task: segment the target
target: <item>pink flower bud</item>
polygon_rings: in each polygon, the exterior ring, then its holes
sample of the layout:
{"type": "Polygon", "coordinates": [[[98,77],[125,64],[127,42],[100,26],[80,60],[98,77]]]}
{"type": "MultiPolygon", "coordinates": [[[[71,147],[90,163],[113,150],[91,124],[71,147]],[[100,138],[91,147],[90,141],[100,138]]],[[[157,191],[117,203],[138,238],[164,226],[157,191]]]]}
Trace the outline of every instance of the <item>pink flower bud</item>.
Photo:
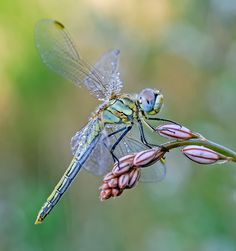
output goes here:
{"type": "Polygon", "coordinates": [[[113,177],[114,179],[114,176],[112,172],[107,173],[104,177],[103,180],[104,181],[108,181],[112,179],[113,177]]]}
{"type": "Polygon", "coordinates": [[[119,164],[117,161],[115,164],[112,170],[112,173],[116,176],[118,176],[127,172],[131,168],[133,164],[134,154],[129,154],[131,155],[127,155],[119,159],[119,164]]]}
{"type": "Polygon", "coordinates": [[[184,155],[193,161],[199,164],[212,164],[222,159],[220,155],[216,152],[203,146],[191,145],[192,146],[187,146],[181,150],[184,155]]]}
{"type": "Polygon", "coordinates": [[[117,187],[118,183],[118,178],[114,178],[110,180],[107,182],[107,183],[110,188],[113,188],[117,187]]]}
{"type": "Polygon", "coordinates": [[[101,201],[106,200],[110,198],[112,194],[112,190],[110,189],[105,189],[107,190],[102,190],[100,193],[100,199],[103,200],[101,201]]]}
{"type": "Polygon", "coordinates": [[[124,191],[116,188],[113,188],[111,193],[112,195],[112,197],[116,197],[120,195],[120,194],[124,191]]]}
{"type": "Polygon", "coordinates": [[[196,138],[196,135],[195,135],[187,128],[183,126],[175,124],[168,124],[164,125],[161,125],[156,128],[156,130],[159,134],[160,135],[167,138],[173,139],[188,140],[186,139],[196,138]]]}
{"type": "Polygon", "coordinates": [[[98,188],[101,190],[105,190],[110,188],[110,187],[107,182],[105,182],[98,188]]]}
{"type": "Polygon", "coordinates": [[[151,165],[155,162],[159,160],[164,156],[165,152],[163,150],[162,152],[160,148],[154,148],[150,149],[147,150],[143,151],[142,151],[135,155],[133,162],[133,165],[136,167],[146,167],[151,165]]]}
{"type": "Polygon", "coordinates": [[[122,175],[119,177],[119,179],[118,184],[120,189],[123,189],[127,187],[129,183],[129,174],[127,173],[122,175]]]}
{"type": "Polygon", "coordinates": [[[140,177],[140,170],[136,168],[135,168],[130,172],[129,177],[128,189],[129,188],[133,188],[137,183],[140,177]]]}

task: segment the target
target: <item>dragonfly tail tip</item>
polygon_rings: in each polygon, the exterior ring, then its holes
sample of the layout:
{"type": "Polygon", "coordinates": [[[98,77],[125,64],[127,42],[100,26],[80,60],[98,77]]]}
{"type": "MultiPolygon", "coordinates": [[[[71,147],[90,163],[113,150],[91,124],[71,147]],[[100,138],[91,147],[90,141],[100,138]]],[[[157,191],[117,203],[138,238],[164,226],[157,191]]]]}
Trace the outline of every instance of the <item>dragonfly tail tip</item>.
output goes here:
{"type": "Polygon", "coordinates": [[[39,216],[38,215],[34,223],[36,225],[42,223],[42,218],[39,216]]]}

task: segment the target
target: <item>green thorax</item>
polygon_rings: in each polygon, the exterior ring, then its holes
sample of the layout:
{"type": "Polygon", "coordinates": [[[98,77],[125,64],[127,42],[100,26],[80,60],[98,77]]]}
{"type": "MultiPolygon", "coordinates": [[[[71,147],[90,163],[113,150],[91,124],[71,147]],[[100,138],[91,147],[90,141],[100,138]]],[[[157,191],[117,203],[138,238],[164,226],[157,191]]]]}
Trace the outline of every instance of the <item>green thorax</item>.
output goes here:
{"type": "Polygon", "coordinates": [[[111,99],[105,108],[102,112],[101,117],[104,124],[119,124],[126,123],[124,124],[130,123],[136,118],[136,114],[137,108],[135,100],[133,99],[129,96],[120,96],[120,97],[113,99],[111,99]]]}

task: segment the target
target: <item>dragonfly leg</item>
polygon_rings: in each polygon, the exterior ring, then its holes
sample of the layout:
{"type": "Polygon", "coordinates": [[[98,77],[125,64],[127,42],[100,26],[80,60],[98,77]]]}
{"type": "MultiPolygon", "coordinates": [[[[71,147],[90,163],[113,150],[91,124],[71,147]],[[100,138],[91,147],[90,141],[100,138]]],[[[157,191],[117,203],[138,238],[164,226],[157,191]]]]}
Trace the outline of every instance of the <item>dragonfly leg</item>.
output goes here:
{"type": "Polygon", "coordinates": [[[150,118],[146,118],[147,120],[151,120],[160,121],[168,122],[181,126],[180,124],[172,120],[159,118],[151,117],[150,118]]]}
{"type": "Polygon", "coordinates": [[[125,136],[131,129],[133,125],[132,125],[125,127],[118,130],[110,134],[110,136],[111,136],[122,131],[124,132],[118,137],[118,138],[114,144],[112,146],[110,150],[110,152],[113,158],[114,162],[116,162],[117,160],[118,164],[118,168],[119,166],[119,159],[115,156],[114,151],[116,147],[125,136]]]}
{"type": "MultiPolygon", "coordinates": [[[[163,121],[172,123],[181,127],[182,127],[182,125],[172,120],[159,118],[150,118],[146,117],[147,121],[148,120],[163,121]]],[[[147,127],[150,127],[154,133],[156,130],[153,126],[152,126],[145,120],[144,122],[149,126],[147,127]]],[[[161,147],[164,149],[162,150],[168,151],[165,147],[161,147]]],[[[152,145],[151,143],[150,145],[152,145]]]]}
{"type": "MultiPolygon", "coordinates": [[[[127,126],[123,127],[109,134],[104,138],[103,139],[103,143],[106,148],[107,148],[110,152],[109,147],[106,143],[107,138],[108,138],[120,132],[124,131],[127,127],[125,127],[127,126]]],[[[113,159],[114,161],[114,156],[113,159]]]]}
{"type": "Polygon", "coordinates": [[[127,126],[123,127],[107,135],[107,137],[110,137],[120,132],[125,130],[127,127],[125,127],[127,126]]]}
{"type": "Polygon", "coordinates": [[[119,166],[119,160],[115,155],[113,152],[110,152],[112,156],[114,163],[117,162],[118,164],[118,168],[119,166]]]}
{"type": "Polygon", "coordinates": [[[148,143],[146,139],[144,134],[143,125],[141,121],[142,120],[138,120],[139,129],[140,133],[141,141],[143,144],[149,148],[152,148],[152,144],[148,143]]]}
{"type": "Polygon", "coordinates": [[[163,149],[165,151],[166,151],[168,150],[163,147],[157,144],[153,144],[148,142],[147,141],[145,137],[144,131],[143,129],[143,125],[141,120],[138,120],[139,129],[140,133],[141,141],[143,144],[149,148],[155,147],[159,147],[163,149]]]}

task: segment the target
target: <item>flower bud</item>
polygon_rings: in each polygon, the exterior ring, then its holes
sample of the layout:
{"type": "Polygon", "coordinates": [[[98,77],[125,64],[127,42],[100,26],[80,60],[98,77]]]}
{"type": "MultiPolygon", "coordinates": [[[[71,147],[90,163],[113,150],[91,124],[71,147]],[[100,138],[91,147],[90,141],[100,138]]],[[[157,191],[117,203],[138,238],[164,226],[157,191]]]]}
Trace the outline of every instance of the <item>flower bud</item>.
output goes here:
{"type": "Polygon", "coordinates": [[[114,178],[110,180],[107,182],[107,183],[110,188],[113,188],[117,187],[118,183],[118,178],[114,178]]]}
{"type": "Polygon", "coordinates": [[[130,172],[129,177],[128,189],[129,188],[133,188],[136,184],[138,181],[140,177],[140,170],[136,168],[135,168],[130,172]]]}
{"type": "Polygon", "coordinates": [[[133,165],[136,167],[146,167],[151,165],[155,162],[159,160],[164,156],[165,152],[160,149],[162,148],[154,148],[150,149],[147,150],[143,151],[142,151],[135,155],[133,162],[133,165]]]}
{"type": "Polygon", "coordinates": [[[108,181],[114,178],[114,176],[112,172],[107,173],[104,177],[103,180],[104,181],[108,181]]]}
{"type": "Polygon", "coordinates": [[[118,176],[127,172],[131,168],[133,164],[134,154],[129,154],[131,155],[127,155],[119,159],[119,162],[116,162],[112,170],[112,173],[116,176],[118,176]]]}
{"type": "Polygon", "coordinates": [[[116,197],[120,195],[120,194],[124,191],[117,188],[113,188],[111,194],[112,197],[116,197]]]}
{"type": "Polygon", "coordinates": [[[107,182],[105,182],[98,188],[101,190],[105,190],[110,188],[110,187],[107,182]]]}
{"type": "Polygon", "coordinates": [[[105,190],[101,190],[100,194],[100,198],[102,201],[105,200],[109,199],[111,197],[112,193],[112,189],[107,189],[105,190]]]}
{"type": "Polygon", "coordinates": [[[187,146],[181,150],[184,155],[193,161],[199,164],[212,164],[222,159],[222,157],[216,152],[212,150],[202,146],[192,145],[188,146],[187,146]]]}
{"type": "Polygon", "coordinates": [[[196,135],[192,133],[189,129],[183,126],[175,124],[164,124],[166,125],[161,125],[156,128],[156,130],[159,134],[161,136],[172,139],[187,140],[187,139],[196,138],[196,135]]]}
{"type": "Polygon", "coordinates": [[[123,189],[127,187],[129,183],[129,174],[127,173],[122,175],[119,177],[119,179],[118,184],[120,189],[123,189]]]}

